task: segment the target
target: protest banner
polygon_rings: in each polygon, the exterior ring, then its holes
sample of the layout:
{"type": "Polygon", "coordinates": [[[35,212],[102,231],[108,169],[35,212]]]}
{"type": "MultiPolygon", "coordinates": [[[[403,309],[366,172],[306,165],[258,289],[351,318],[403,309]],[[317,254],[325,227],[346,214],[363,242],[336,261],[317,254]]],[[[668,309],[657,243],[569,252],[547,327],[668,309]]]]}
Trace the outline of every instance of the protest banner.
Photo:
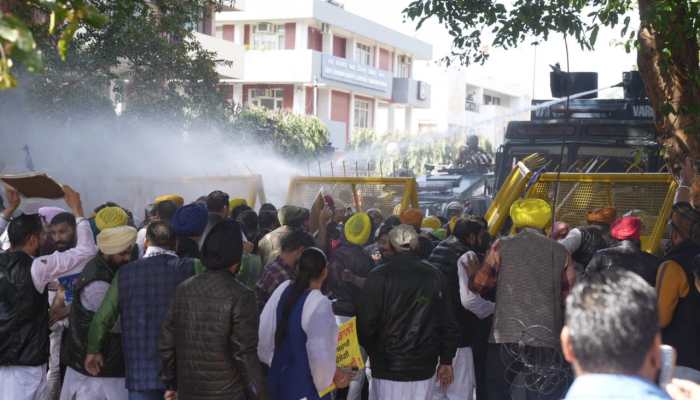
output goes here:
{"type": "MultiPolygon", "coordinates": [[[[361,352],[357,332],[356,318],[354,317],[344,323],[340,324],[338,332],[338,341],[336,351],[336,366],[341,369],[357,371],[356,373],[363,373],[361,370],[365,367],[363,358],[361,352]]],[[[335,385],[332,385],[320,392],[318,396],[322,397],[335,390],[335,385]]]]}

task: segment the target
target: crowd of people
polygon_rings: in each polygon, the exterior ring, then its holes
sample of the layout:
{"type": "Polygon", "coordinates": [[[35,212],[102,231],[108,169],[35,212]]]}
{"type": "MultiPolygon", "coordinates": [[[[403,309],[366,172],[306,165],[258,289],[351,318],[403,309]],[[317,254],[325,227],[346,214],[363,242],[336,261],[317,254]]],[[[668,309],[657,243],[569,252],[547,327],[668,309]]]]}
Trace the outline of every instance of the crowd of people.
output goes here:
{"type": "Polygon", "coordinates": [[[20,213],[21,196],[8,186],[0,223],[3,244],[0,254],[0,400],[71,399],[274,399],[468,400],[533,399],[699,399],[700,366],[700,212],[690,204],[690,182],[695,178],[689,163],[683,171],[669,225],[670,239],[664,254],[658,257],[641,251],[642,219],[634,211],[621,216],[614,207],[589,210],[586,226],[572,227],[552,220],[552,205],[541,199],[518,199],[509,210],[513,232],[493,239],[483,217],[465,214],[459,204],[451,204],[445,216],[426,216],[418,209],[406,209],[398,215],[383,215],[377,208],[364,212],[338,205],[331,196],[320,196],[312,208],[263,204],[256,213],[243,199],[233,199],[217,190],[188,204],[179,195],[158,196],[146,210],[145,219],[137,228],[131,211],[109,202],[86,215],[78,192],[64,186],[66,208],[42,207],[36,214],[20,213]],[[365,368],[341,368],[336,365],[338,325],[355,318],[365,368]],[[666,344],[676,349],[678,367],[671,369],[666,344]]]}

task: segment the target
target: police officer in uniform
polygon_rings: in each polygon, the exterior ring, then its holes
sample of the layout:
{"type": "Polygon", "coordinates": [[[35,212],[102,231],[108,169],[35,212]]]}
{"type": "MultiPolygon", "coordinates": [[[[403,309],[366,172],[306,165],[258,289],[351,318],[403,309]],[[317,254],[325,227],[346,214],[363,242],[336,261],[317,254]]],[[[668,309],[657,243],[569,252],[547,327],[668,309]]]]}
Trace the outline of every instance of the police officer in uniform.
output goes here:
{"type": "Polygon", "coordinates": [[[459,156],[457,162],[457,166],[461,168],[466,168],[484,171],[490,169],[493,163],[491,156],[479,147],[479,138],[475,135],[469,135],[467,138],[466,145],[460,148],[459,156]]]}

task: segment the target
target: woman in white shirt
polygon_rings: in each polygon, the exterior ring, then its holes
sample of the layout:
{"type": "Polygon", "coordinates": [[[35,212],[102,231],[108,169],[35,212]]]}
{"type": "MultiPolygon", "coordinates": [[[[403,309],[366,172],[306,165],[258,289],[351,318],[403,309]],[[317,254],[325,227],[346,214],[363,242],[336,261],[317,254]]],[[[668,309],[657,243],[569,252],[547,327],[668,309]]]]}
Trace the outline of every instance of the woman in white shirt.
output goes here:
{"type": "Polygon", "coordinates": [[[338,329],[332,309],[330,300],[321,293],[320,289],[327,276],[327,261],[323,252],[316,248],[307,248],[302,254],[299,263],[297,277],[292,281],[285,281],[275,290],[265,306],[260,318],[258,352],[259,359],[270,367],[268,378],[268,389],[270,397],[277,400],[321,399],[319,393],[324,393],[333,383],[338,387],[347,386],[350,377],[336,369],[336,350],[338,329]]]}

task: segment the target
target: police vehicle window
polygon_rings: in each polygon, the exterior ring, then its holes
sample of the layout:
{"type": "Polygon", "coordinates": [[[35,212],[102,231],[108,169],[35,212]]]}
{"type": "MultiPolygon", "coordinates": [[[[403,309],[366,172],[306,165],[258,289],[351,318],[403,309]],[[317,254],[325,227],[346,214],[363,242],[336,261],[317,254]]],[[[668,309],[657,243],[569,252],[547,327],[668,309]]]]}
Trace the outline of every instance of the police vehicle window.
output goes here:
{"type": "Polygon", "coordinates": [[[622,171],[639,172],[645,171],[647,167],[648,158],[646,153],[643,148],[619,147],[587,146],[580,146],[577,150],[577,160],[579,164],[586,164],[594,161],[597,163],[592,168],[592,172],[618,172],[622,171]]]}

